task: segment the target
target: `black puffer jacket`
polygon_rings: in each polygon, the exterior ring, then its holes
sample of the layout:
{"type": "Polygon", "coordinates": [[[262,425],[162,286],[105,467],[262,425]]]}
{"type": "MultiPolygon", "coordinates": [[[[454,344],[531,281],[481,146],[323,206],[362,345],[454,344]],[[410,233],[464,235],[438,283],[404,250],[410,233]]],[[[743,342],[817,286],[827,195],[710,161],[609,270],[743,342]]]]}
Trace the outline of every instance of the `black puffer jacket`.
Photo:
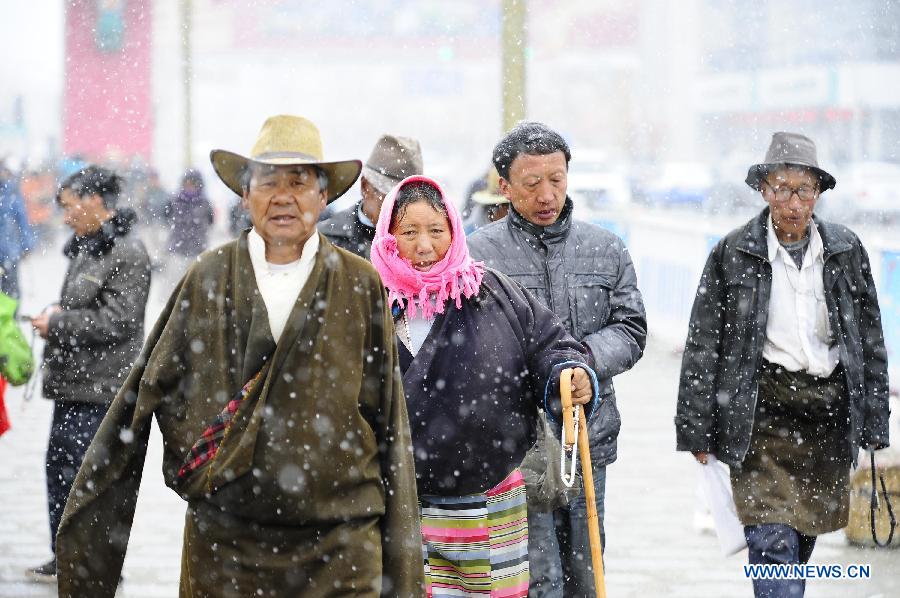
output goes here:
{"type": "Polygon", "coordinates": [[[561,216],[552,226],[542,227],[533,225],[512,209],[507,217],[475,231],[467,240],[472,257],[506,274],[533,294],[561,319],[566,330],[590,350],[594,369],[600,382],[601,403],[590,429],[592,461],[598,466],[609,464],[616,459],[616,440],[620,427],[620,417],[616,405],[612,377],[631,368],[641,356],[646,342],[647,326],[645,312],[632,261],[622,240],[607,230],[589,223],[572,220],[573,204],[568,198],[561,216]]]}
{"type": "Polygon", "coordinates": [[[150,268],[148,255],[141,241],[130,233],[135,217],[133,210],[124,209],[118,211],[97,233],[88,237],[73,237],[63,250],[71,262],[64,281],[59,304],[62,310],[50,317],[48,337],[44,352],[45,375],[42,392],[47,399],[106,404],[111,402],[137,356],[143,343],[144,315],[150,284],[150,268]]]}
{"type": "MultiPolygon", "coordinates": [[[[723,462],[736,465],[743,461],[750,443],[766,329],[772,278],[767,246],[767,227],[769,212],[768,207],[746,225],[731,232],[714,247],[703,271],[692,311],[682,366],[675,426],[678,450],[713,453],[723,462]]],[[[831,328],[838,345],[850,400],[851,432],[847,448],[855,464],[859,446],[885,447],[888,443],[888,385],[887,358],[876,291],[867,254],[857,236],[844,226],[822,221],[814,217],[824,248],[824,290],[831,328]]]]}
{"type": "Polygon", "coordinates": [[[352,207],[335,214],[330,218],[319,223],[318,228],[333,244],[368,260],[370,256],[371,245],[375,233],[375,229],[363,223],[359,218],[359,202],[352,207]]]}

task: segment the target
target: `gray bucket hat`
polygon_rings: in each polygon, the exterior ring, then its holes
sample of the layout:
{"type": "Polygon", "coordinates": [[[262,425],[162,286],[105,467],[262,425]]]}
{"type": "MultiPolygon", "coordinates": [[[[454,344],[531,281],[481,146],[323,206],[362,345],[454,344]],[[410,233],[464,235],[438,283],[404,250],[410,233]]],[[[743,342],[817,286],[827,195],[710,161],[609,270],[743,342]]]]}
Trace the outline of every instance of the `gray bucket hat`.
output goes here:
{"type": "Polygon", "coordinates": [[[820,180],[820,192],[835,188],[836,180],[830,173],[818,167],[816,147],[814,142],[809,138],[798,133],[782,132],[774,133],[763,163],[754,165],[749,168],[745,182],[753,189],[760,190],[760,183],[767,173],[774,168],[788,165],[806,167],[813,171],[820,180]]]}
{"type": "Polygon", "coordinates": [[[362,175],[367,180],[380,192],[386,194],[398,183],[410,175],[423,175],[423,161],[419,142],[413,138],[384,134],[376,143],[368,159],[363,166],[362,175]]]}

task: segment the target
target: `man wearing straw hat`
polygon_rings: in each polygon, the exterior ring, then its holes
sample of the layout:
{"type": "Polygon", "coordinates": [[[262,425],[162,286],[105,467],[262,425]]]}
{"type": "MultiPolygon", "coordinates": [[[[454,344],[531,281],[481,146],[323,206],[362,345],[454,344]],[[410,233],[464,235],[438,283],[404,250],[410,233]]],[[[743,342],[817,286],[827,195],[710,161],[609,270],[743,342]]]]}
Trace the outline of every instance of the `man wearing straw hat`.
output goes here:
{"type": "MultiPolygon", "coordinates": [[[[844,226],[820,220],[813,213],[821,194],[837,185],[834,177],[818,166],[815,143],[803,134],[775,132],[764,162],[750,167],[746,181],[768,204],[757,217],[727,235],[712,250],[702,274],[692,312],[682,366],[676,419],[677,450],[689,451],[704,465],[711,455],[731,466],[731,480],[738,516],[744,526],[751,564],[803,564],[810,558],[817,536],[847,526],[849,503],[849,471],[861,448],[879,449],[888,446],[888,380],[886,354],[878,302],[867,253],[857,236],[844,226]]],[[[801,579],[753,579],[756,596],[803,596],[805,582],[801,579]]]]}
{"type": "Polygon", "coordinates": [[[363,167],[360,179],[361,200],[352,207],[337,213],[319,224],[319,230],[335,245],[369,260],[371,246],[375,233],[375,227],[384,198],[395,185],[408,176],[423,174],[423,162],[419,142],[412,138],[385,134],[380,137],[363,167]]]}
{"type": "Polygon", "coordinates": [[[465,231],[467,235],[484,226],[502,219],[507,216],[509,209],[509,199],[499,192],[499,176],[495,168],[491,167],[488,173],[486,188],[472,193],[471,200],[473,206],[468,218],[464,221],[465,231]]]}
{"type": "Polygon", "coordinates": [[[407,596],[420,595],[423,579],[413,460],[391,317],[383,285],[370,263],[335,247],[316,231],[316,222],[325,205],[348,190],[361,172],[359,160],[324,162],[318,130],[310,121],[293,115],[268,118],[248,158],[219,149],[210,153],[213,166],[224,183],[242,197],[254,227],[233,241],[200,257],[177,286],[90,448],[71,493],[57,539],[60,596],[113,596],[123,563],[153,415],[164,438],[164,479],[188,504],[182,553],[181,596],[407,596]]]}

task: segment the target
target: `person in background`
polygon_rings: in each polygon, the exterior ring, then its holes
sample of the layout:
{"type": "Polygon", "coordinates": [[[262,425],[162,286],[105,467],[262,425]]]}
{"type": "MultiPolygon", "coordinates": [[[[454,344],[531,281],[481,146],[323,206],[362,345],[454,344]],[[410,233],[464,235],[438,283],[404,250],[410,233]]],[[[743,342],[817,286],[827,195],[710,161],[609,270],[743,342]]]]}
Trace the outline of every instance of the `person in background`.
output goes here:
{"type": "Polygon", "coordinates": [[[140,207],[138,225],[138,232],[151,258],[151,266],[154,271],[161,270],[165,261],[169,254],[168,247],[168,238],[170,234],[170,228],[167,221],[165,211],[171,197],[162,186],[158,171],[153,168],[146,168],[137,182],[132,181],[133,192],[137,195],[134,203],[140,207]]]}
{"type": "Polygon", "coordinates": [[[381,207],[385,196],[395,185],[408,176],[423,174],[423,162],[419,142],[411,138],[385,134],[379,138],[363,168],[360,179],[361,199],[353,206],[335,214],[319,224],[319,230],[334,244],[369,260],[370,249],[381,207]]]}
{"type": "MultiPolygon", "coordinates": [[[[567,195],[568,166],[571,156],[569,146],[559,134],[540,122],[522,122],[515,126],[493,149],[493,163],[499,175],[499,192],[509,199],[511,208],[506,218],[476,230],[468,240],[472,255],[523,285],[558,316],[567,330],[590,354],[589,362],[600,380],[600,403],[598,416],[591,421],[589,432],[597,509],[602,529],[606,466],[615,460],[620,421],[612,377],[633,367],[642,355],[648,333],[645,312],[632,261],[623,241],[605,228],[574,219],[577,207],[567,195]]],[[[566,506],[547,513],[529,510],[529,558],[532,568],[530,595],[556,597],[592,596],[594,589],[587,525],[587,510],[583,491],[566,506]]]]}
{"type": "Polygon", "coordinates": [[[469,217],[464,222],[465,231],[468,235],[485,225],[499,220],[507,216],[509,209],[509,200],[499,192],[499,176],[492,166],[488,178],[488,185],[485,189],[473,192],[471,200],[474,204],[469,217]]]}
{"type": "Polygon", "coordinates": [[[415,175],[400,182],[386,198],[377,225],[371,259],[388,289],[394,320],[416,464],[416,478],[420,502],[427,595],[526,597],[528,592],[529,532],[525,483],[518,466],[535,441],[539,407],[560,415],[559,381],[562,370],[572,368],[573,404],[589,404],[589,414],[597,396],[597,386],[586,348],[570,336],[551,311],[506,276],[471,259],[458,210],[433,179],[415,175]]]}
{"type": "MultiPolygon", "coordinates": [[[[64,213],[65,223],[74,233],[63,249],[69,262],[59,301],[31,320],[32,327],[46,340],[43,358],[43,396],[55,402],[46,458],[46,473],[51,552],[56,555],[56,536],[69,492],[87,449],[118,390],[139,353],[144,334],[144,315],[150,284],[150,266],[147,251],[132,231],[136,216],[130,208],[116,208],[123,185],[123,179],[112,171],[96,166],[88,166],[66,178],[59,187],[57,201],[64,213]]],[[[54,582],[57,574],[57,560],[55,555],[49,562],[27,571],[28,576],[35,581],[54,582]]]]}
{"type": "Polygon", "coordinates": [[[159,172],[153,168],[149,168],[146,174],[145,187],[143,190],[144,202],[143,200],[144,219],[149,222],[155,222],[160,223],[165,221],[166,217],[165,210],[170,198],[160,179],[159,172]]]}
{"type": "MultiPolygon", "coordinates": [[[[694,301],[682,364],[675,421],[677,450],[688,451],[704,465],[711,454],[731,467],[731,481],[738,517],[743,525],[751,564],[801,564],[809,561],[818,536],[847,526],[849,510],[849,474],[861,448],[875,450],[887,447],[889,414],[887,358],[879,306],[867,252],[857,236],[845,226],[817,219],[813,211],[823,192],[835,187],[836,179],[818,165],[814,141],[797,133],[775,132],[763,163],[750,166],[745,183],[760,193],[767,206],[750,221],[726,235],[710,252],[694,301]]],[[[800,597],[805,593],[804,579],[753,579],[754,594],[760,598],[800,597]]]]}
{"type": "Polygon", "coordinates": [[[490,185],[490,171],[494,170],[492,165],[481,175],[471,181],[467,188],[465,195],[465,200],[461,212],[461,216],[465,222],[469,220],[473,216],[472,212],[477,206],[473,196],[477,193],[488,189],[490,185]]]}
{"type": "Polygon", "coordinates": [[[0,162],[0,291],[15,299],[20,298],[19,275],[19,262],[34,246],[35,236],[26,214],[25,204],[14,175],[4,162],[0,162]]]}
{"type": "Polygon", "coordinates": [[[51,163],[47,162],[36,168],[23,169],[19,177],[19,191],[24,201],[27,218],[33,232],[36,246],[53,244],[59,230],[58,212],[55,200],[58,184],[65,177],[59,175],[51,163]]]}
{"type": "Polygon", "coordinates": [[[206,195],[204,181],[198,170],[189,169],[184,174],[178,191],[170,197],[164,208],[163,234],[168,236],[165,252],[161,256],[157,253],[152,255],[155,268],[159,269],[160,273],[152,290],[152,300],[154,304],[165,302],[186,271],[196,260],[198,255],[207,248],[209,230],[214,220],[213,208],[206,195]]]}
{"type": "Polygon", "coordinates": [[[308,119],[283,114],[266,120],[248,157],[218,149],[209,156],[220,179],[244,201],[254,227],[216,250],[202,253],[177,285],[147,341],[141,358],[123,385],[77,476],[57,539],[60,597],[113,597],[128,543],[153,419],[163,437],[165,482],[186,500],[180,596],[421,596],[423,573],[412,450],[387,295],[371,263],[333,245],[315,230],[319,213],[354,184],[362,167],[359,160],[324,161],[319,130],[308,119]]]}
{"type": "Polygon", "coordinates": [[[209,229],[215,220],[212,206],[206,195],[204,181],[200,172],[194,169],[188,169],[182,177],[180,188],[165,207],[165,217],[169,224],[170,233],[168,249],[171,253],[192,259],[207,248],[209,229]]]}
{"type": "Polygon", "coordinates": [[[17,387],[26,384],[33,372],[34,362],[31,348],[23,334],[16,319],[17,301],[0,290],[0,436],[10,428],[10,424],[4,400],[4,395],[7,383],[17,387]]]}
{"type": "Polygon", "coordinates": [[[242,204],[242,198],[238,196],[233,196],[233,201],[229,213],[229,229],[232,236],[237,237],[243,231],[252,227],[252,221],[249,213],[242,204]]]}

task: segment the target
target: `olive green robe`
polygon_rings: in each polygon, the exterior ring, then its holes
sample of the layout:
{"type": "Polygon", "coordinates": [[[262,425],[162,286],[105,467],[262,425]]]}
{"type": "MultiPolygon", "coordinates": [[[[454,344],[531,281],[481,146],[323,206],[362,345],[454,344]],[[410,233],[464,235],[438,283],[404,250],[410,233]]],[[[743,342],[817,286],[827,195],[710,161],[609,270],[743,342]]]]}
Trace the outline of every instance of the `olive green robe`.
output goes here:
{"type": "Polygon", "coordinates": [[[368,262],[335,247],[323,237],[310,278],[301,291],[277,347],[271,335],[265,306],[257,288],[244,233],[235,241],[203,255],[176,288],[91,445],[68,500],[57,538],[59,596],[113,596],[125,556],[153,415],[164,439],[163,473],[167,484],[188,501],[182,561],[181,596],[295,595],[421,596],[423,575],[413,458],[390,313],[381,281],[368,262]],[[191,447],[235,393],[265,365],[263,384],[240,406],[215,458],[186,482],[179,483],[176,475],[191,447]]]}

